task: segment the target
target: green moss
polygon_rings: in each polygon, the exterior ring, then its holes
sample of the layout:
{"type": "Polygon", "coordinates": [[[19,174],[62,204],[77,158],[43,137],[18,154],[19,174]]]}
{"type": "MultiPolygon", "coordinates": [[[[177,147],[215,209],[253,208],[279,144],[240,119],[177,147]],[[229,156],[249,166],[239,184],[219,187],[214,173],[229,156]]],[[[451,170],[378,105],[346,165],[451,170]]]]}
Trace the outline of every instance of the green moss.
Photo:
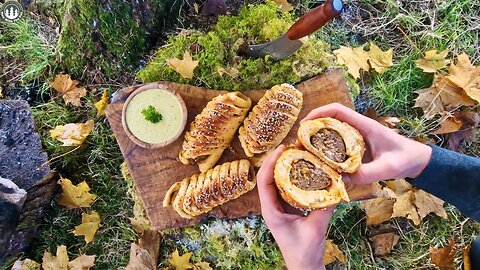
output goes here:
{"type": "Polygon", "coordinates": [[[66,2],[63,8],[62,32],[58,44],[58,48],[62,55],[62,65],[71,74],[78,78],[82,76],[85,70],[97,69],[107,76],[119,75],[123,72],[134,69],[140,59],[145,52],[154,42],[164,15],[165,8],[169,0],[156,0],[148,1],[150,6],[146,8],[138,4],[133,4],[127,1],[115,0],[109,0],[102,4],[93,0],[74,0],[66,2]]]}
{"type": "Polygon", "coordinates": [[[271,2],[265,4],[243,7],[238,16],[221,16],[216,26],[206,34],[196,31],[185,31],[175,36],[170,36],[167,44],[158,50],[148,65],[136,75],[141,81],[149,82],[163,80],[209,87],[215,89],[242,90],[250,90],[267,88],[280,83],[295,83],[318,74],[328,66],[332,60],[328,44],[320,40],[312,38],[305,39],[302,48],[289,58],[281,61],[274,61],[267,56],[260,59],[253,59],[242,56],[242,52],[248,44],[257,44],[270,41],[276,38],[286,31],[293,22],[291,14],[279,12],[277,5],[271,2]],[[193,80],[184,79],[166,64],[166,60],[174,57],[181,58],[186,49],[191,51],[194,59],[199,61],[199,66],[195,69],[193,80]]]}

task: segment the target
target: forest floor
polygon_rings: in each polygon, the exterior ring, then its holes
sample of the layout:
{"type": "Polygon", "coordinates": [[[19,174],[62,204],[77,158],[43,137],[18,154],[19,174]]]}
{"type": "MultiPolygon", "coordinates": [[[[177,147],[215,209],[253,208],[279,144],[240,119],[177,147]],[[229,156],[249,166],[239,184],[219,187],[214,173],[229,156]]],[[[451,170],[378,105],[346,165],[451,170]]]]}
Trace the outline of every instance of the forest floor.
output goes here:
{"type": "MultiPolygon", "coordinates": [[[[66,245],[71,259],[82,254],[96,255],[96,269],[123,269],[128,262],[131,243],[136,241],[139,235],[133,229],[129,218],[133,217],[134,200],[128,194],[132,187],[121,173],[122,156],[106,118],[97,115],[94,106],[105,89],[110,97],[116,90],[139,82],[134,79],[134,73],[126,73],[123,81],[96,81],[90,77],[81,82],[91,88],[82,107],[65,106],[64,100],[50,89],[44,75],[36,73],[39,79],[28,85],[18,84],[5,95],[10,97],[28,99],[31,105],[37,128],[54,169],[63,177],[87,182],[98,197],[92,207],[101,215],[101,226],[93,242],[86,245],[83,238],[72,235],[73,228],[80,223],[82,210],[69,210],[60,206],[53,200],[42,223],[38,225],[39,233],[32,246],[22,257],[41,261],[44,251],[55,252],[57,245],[66,245]],[[59,125],[84,122],[88,119],[95,119],[94,129],[84,144],[78,147],[62,147],[60,142],[51,139],[49,131],[59,125]]],[[[402,117],[401,133],[411,137],[433,138],[440,146],[448,147],[447,140],[442,136],[428,135],[428,122],[414,106],[416,96],[415,91],[432,85],[433,76],[424,73],[415,66],[414,60],[419,59],[424,52],[432,49],[449,50],[452,56],[465,52],[476,66],[480,64],[480,3],[475,0],[443,1],[360,1],[347,1],[342,15],[314,34],[331,45],[332,50],[345,46],[357,47],[372,41],[384,50],[394,48],[394,65],[382,74],[367,74],[357,81],[349,79],[352,96],[359,112],[365,112],[367,108],[374,108],[379,115],[402,117]]],[[[462,247],[468,245],[480,232],[480,225],[464,216],[452,206],[446,205],[447,219],[431,215],[426,217],[420,225],[416,226],[405,218],[395,218],[387,222],[401,238],[389,256],[375,257],[369,236],[373,228],[365,224],[365,214],[355,202],[340,206],[331,223],[329,235],[346,256],[346,263],[332,263],[332,269],[434,269],[429,258],[429,247],[445,246],[452,238],[462,247]]],[[[280,269],[282,256],[260,217],[249,218],[228,221],[211,219],[200,225],[188,228],[165,231],[161,245],[159,268],[169,266],[167,259],[175,249],[194,252],[193,261],[207,260],[219,269],[280,269]]],[[[40,34],[38,25],[29,20],[23,20],[14,26],[2,23],[1,27],[13,27],[18,34],[12,47],[0,45],[0,52],[10,50],[9,59],[14,59],[8,69],[19,77],[2,71],[0,83],[15,81],[27,71],[53,70],[56,60],[48,57],[55,54],[55,39],[40,34]],[[11,49],[28,47],[28,54],[19,56],[11,49]]],[[[203,17],[195,11],[194,1],[187,1],[173,27],[165,31],[174,35],[182,29],[208,30],[217,19],[203,17]]],[[[480,143],[471,142],[461,145],[461,150],[470,155],[480,157],[480,143]]],[[[301,14],[318,3],[313,0],[304,0],[295,5],[294,14],[301,14]]],[[[243,1],[227,1],[230,6],[233,14],[243,1]]],[[[461,249],[457,249],[455,261],[458,267],[462,264],[461,249]]],[[[167,41],[160,39],[156,47],[160,47],[167,41]]],[[[480,111],[478,104],[471,110],[480,111]]]]}

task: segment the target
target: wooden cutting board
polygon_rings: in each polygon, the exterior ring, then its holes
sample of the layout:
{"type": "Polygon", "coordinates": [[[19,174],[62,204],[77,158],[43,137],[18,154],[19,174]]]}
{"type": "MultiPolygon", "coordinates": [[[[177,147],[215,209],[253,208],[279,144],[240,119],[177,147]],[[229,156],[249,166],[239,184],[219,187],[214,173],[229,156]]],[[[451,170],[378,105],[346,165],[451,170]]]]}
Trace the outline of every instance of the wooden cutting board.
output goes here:
{"type": "MultiPolygon", "coordinates": [[[[175,142],[161,149],[148,149],[137,146],[126,135],[121,122],[122,109],[125,101],[132,92],[140,88],[156,88],[161,85],[179,93],[183,98],[188,109],[187,127],[194,118],[206,105],[213,97],[226,92],[216,90],[168,82],[157,82],[149,84],[134,86],[118,90],[107,110],[107,117],[129,169],[139,195],[144,204],[147,215],[154,229],[160,230],[168,228],[188,226],[199,223],[205,216],[190,220],[181,218],[171,207],[163,208],[162,203],[165,193],[173,183],[198,172],[198,167],[193,165],[185,165],[180,162],[177,157],[181,147],[183,135],[175,142]]],[[[299,116],[299,120],[304,118],[310,111],[320,106],[335,102],[340,103],[349,107],[353,107],[342,72],[338,70],[333,70],[294,86],[303,93],[304,103],[299,116]]],[[[214,209],[207,215],[218,217],[232,218],[243,217],[252,214],[256,215],[260,214],[260,205],[257,188],[239,198],[214,209]]],[[[225,150],[218,164],[246,157],[236,135],[231,147],[225,150]]],[[[349,186],[347,190],[352,199],[361,199],[371,197],[372,193],[371,186],[349,186]]],[[[295,143],[299,122],[298,120],[282,144],[288,144],[295,143]]],[[[251,98],[255,105],[264,94],[263,89],[244,93],[251,98]]]]}

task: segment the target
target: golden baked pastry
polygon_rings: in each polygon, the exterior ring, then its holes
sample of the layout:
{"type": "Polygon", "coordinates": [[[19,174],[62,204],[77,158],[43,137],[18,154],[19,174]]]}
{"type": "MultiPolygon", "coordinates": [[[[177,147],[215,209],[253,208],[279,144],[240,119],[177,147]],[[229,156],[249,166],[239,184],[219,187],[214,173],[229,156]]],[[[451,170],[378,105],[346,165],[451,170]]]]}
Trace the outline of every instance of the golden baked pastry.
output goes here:
{"type": "Polygon", "coordinates": [[[166,207],[171,204],[175,210],[181,217],[190,219],[208,212],[215,207],[223,204],[231,200],[235,199],[253,189],[256,184],[256,179],[253,167],[248,160],[244,159],[224,163],[202,173],[193,175],[173,184],[167,192],[163,201],[163,206],[166,207]]]}
{"type": "Polygon", "coordinates": [[[314,155],[306,151],[294,149],[288,149],[282,153],[276,164],[274,171],[274,179],[282,197],[286,202],[295,207],[304,210],[313,210],[327,207],[338,203],[343,200],[350,201],[344,185],[341,175],[324,163],[314,155]]]}
{"type": "Polygon", "coordinates": [[[239,138],[243,149],[248,157],[252,157],[255,154],[259,154],[267,152],[277,147],[287,135],[297,119],[303,104],[303,94],[291,85],[285,84],[275,86],[269,90],[265,94],[253,108],[243,123],[239,130],[239,138]]]}
{"type": "Polygon", "coordinates": [[[251,106],[251,99],[239,92],[233,92],[220,95],[212,99],[190,125],[190,130],[186,132],[179,156],[180,161],[184,164],[193,164],[197,163],[201,172],[205,172],[214,166],[224,151],[230,144],[235,133],[245,117],[251,106]]]}
{"type": "Polygon", "coordinates": [[[301,144],[309,151],[326,163],[331,167],[341,173],[343,172],[352,173],[358,169],[361,163],[365,148],[365,143],[361,134],[354,128],[348,124],[332,118],[320,118],[318,119],[302,122],[298,131],[298,138],[301,144]]]}

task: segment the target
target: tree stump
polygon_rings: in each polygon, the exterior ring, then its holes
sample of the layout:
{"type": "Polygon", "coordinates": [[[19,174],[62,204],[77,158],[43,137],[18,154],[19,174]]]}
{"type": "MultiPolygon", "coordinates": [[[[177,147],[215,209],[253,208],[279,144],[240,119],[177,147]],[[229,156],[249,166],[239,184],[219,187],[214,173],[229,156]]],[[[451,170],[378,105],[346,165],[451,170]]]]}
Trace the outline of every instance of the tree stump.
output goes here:
{"type": "Polygon", "coordinates": [[[24,101],[15,101],[1,100],[0,105],[0,233],[0,262],[25,250],[36,233],[36,225],[40,222],[44,212],[44,208],[49,204],[54,195],[56,184],[49,166],[47,154],[43,151],[39,135],[35,131],[35,124],[28,103],[24,101]],[[26,191],[26,197],[22,198],[22,190],[26,191]]]}

